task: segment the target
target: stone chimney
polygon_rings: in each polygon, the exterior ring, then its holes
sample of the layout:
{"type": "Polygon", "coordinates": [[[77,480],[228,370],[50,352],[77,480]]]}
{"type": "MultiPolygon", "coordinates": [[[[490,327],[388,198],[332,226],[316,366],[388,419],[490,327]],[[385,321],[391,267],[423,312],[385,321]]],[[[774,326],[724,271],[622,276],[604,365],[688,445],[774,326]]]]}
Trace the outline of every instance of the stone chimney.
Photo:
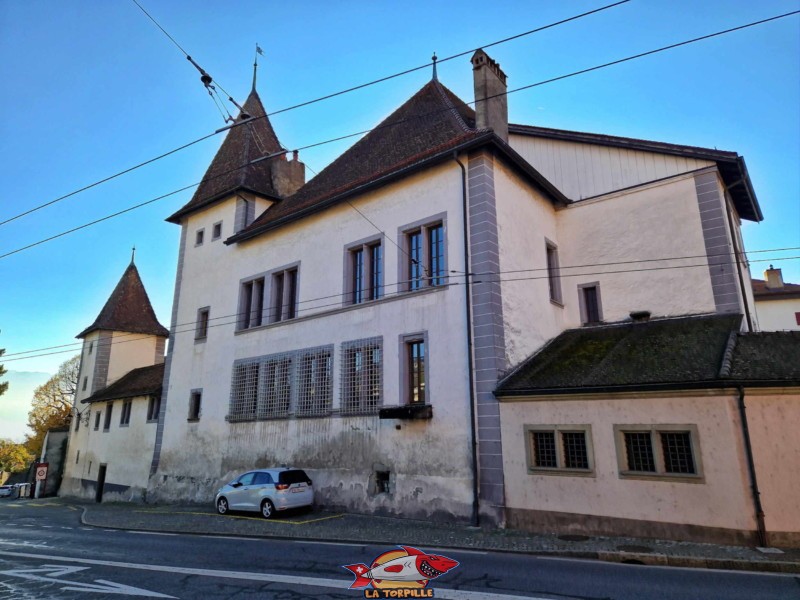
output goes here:
{"type": "Polygon", "coordinates": [[[481,49],[474,53],[471,59],[473,67],[476,120],[476,128],[491,128],[504,141],[508,142],[507,77],[498,64],[481,49]]]}
{"type": "Polygon", "coordinates": [[[780,289],[784,287],[784,284],[782,276],[782,270],[773,268],[773,265],[770,265],[770,268],[764,271],[764,277],[767,289],[780,289]]]}
{"type": "Polygon", "coordinates": [[[286,197],[295,193],[305,182],[305,165],[299,159],[298,151],[294,151],[292,160],[291,161],[280,158],[271,160],[271,180],[273,188],[281,197],[286,197]]]}

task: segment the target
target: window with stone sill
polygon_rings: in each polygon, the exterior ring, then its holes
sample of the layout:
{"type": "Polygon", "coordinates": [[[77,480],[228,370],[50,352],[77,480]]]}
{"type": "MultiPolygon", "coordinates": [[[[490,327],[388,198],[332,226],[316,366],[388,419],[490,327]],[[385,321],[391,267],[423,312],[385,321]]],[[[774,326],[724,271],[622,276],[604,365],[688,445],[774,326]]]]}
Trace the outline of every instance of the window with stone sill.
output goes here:
{"type": "Polygon", "coordinates": [[[539,474],[586,475],[592,475],[594,471],[591,426],[587,425],[524,425],[528,472],[539,474]]]}
{"type": "Polygon", "coordinates": [[[700,458],[698,433],[695,425],[660,425],[615,425],[614,427],[620,477],[643,478],[684,479],[688,481],[702,480],[702,466],[700,458]]]}
{"type": "Polygon", "coordinates": [[[400,229],[399,239],[401,243],[400,252],[401,260],[400,277],[400,290],[407,291],[414,291],[426,288],[442,286],[448,282],[447,267],[446,225],[443,217],[432,219],[426,223],[409,225],[400,229]]]}

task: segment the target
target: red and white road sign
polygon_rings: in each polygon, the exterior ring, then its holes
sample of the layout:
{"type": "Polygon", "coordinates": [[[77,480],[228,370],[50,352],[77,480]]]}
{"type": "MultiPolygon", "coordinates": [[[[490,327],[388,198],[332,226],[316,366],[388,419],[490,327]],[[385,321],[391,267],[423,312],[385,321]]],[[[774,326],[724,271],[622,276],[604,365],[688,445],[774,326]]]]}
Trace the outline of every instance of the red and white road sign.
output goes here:
{"type": "Polygon", "coordinates": [[[48,463],[39,463],[36,468],[36,481],[42,481],[46,480],[48,469],[48,463]]]}

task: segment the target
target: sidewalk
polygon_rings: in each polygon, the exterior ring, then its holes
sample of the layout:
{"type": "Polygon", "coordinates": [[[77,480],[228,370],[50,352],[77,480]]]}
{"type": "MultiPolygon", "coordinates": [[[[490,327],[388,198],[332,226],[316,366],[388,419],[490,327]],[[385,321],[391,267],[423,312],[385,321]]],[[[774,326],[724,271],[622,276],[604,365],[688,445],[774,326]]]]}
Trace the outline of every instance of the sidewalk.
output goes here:
{"type": "Polygon", "coordinates": [[[92,504],[58,501],[83,507],[82,523],[91,526],[161,532],[359,543],[392,546],[400,544],[431,548],[502,551],[547,556],[588,559],[637,564],[786,573],[800,573],[800,549],[764,552],[748,547],[743,547],[632,538],[593,537],[574,535],[538,535],[509,530],[477,529],[465,526],[404,519],[318,511],[290,513],[268,521],[255,515],[241,514],[217,515],[213,508],[206,505],[157,506],[120,503],[92,504]]]}

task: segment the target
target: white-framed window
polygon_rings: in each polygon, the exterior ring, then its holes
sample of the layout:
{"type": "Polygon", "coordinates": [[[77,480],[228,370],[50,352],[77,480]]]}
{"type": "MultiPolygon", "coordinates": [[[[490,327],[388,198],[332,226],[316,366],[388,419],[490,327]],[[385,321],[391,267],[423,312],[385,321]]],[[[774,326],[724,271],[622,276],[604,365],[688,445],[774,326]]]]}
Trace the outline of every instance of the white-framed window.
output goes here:
{"type": "Polygon", "coordinates": [[[120,418],[120,427],[129,426],[132,407],[132,399],[128,399],[123,401],[121,413],[120,418]]]}
{"type": "Polygon", "coordinates": [[[593,475],[594,463],[591,430],[591,425],[570,425],[525,425],[524,430],[528,471],[537,474],[593,475]]]}
{"type": "Polygon", "coordinates": [[[601,298],[600,293],[600,285],[598,281],[592,283],[582,284],[578,285],[579,302],[582,324],[587,325],[592,325],[602,323],[603,319],[601,298]]]}
{"type": "Polygon", "coordinates": [[[424,288],[441,286],[448,283],[447,266],[446,215],[442,214],[429,219],[408,225],[400,228],[398,237],[401,243],[399,257],[400,263],[399,278],[401,291],[416,291],[424,288]]]}
{"type": "Polygon", "coordinates": [[[161,400],[160,396],[151,396],[148,403],[148,408],[146,421],[150,423],[157,422],[159,418],[161,400]]]}
{"type": "Polygon", "coordinates": [[[548,283],[550,300],[558,305],[562,305],[562,297],[559,264],[557,245],[547,239],[545,242],[548,283]]]}
{"type": "Polygon", "coordinates": [[[383,402],[383,338],[379,336],[370,338],[345,342],[341,344],[341,394],[340,413],[345,414],[371,414],[377,412],[383,402]]]}
{"type": "Polygon", "coordinates": [[[660,424],[656,425],[614,425],[614,430],[620,478],[658,478],[666,480],[680,480],[699,482],[703,477],[698,433],[696,425],[690,424],[679,425],[671,424],[660,424]]]}
{"type": "Polygon", "coordinates": [[[383,236],[381,235],[350,244],[345,247],[345,304],[356,304],[379,299],[384,296],[384,274],[385,270],[384,261],[383,236]]]}
{"type": "Polygon", "coordinates": [[[187,418],[188,421],[199,421],[201,412],[202,396],[202,389],[193,389],[190,394],[188,417],[187,418]]]}
{"type": "Polygon", "coordinates": [[[204,342],[207,338],[209,326],[210,311],[210,307],[204,307],[199,309],[198,308],[195,332],[195,341],[204,342]]]}

